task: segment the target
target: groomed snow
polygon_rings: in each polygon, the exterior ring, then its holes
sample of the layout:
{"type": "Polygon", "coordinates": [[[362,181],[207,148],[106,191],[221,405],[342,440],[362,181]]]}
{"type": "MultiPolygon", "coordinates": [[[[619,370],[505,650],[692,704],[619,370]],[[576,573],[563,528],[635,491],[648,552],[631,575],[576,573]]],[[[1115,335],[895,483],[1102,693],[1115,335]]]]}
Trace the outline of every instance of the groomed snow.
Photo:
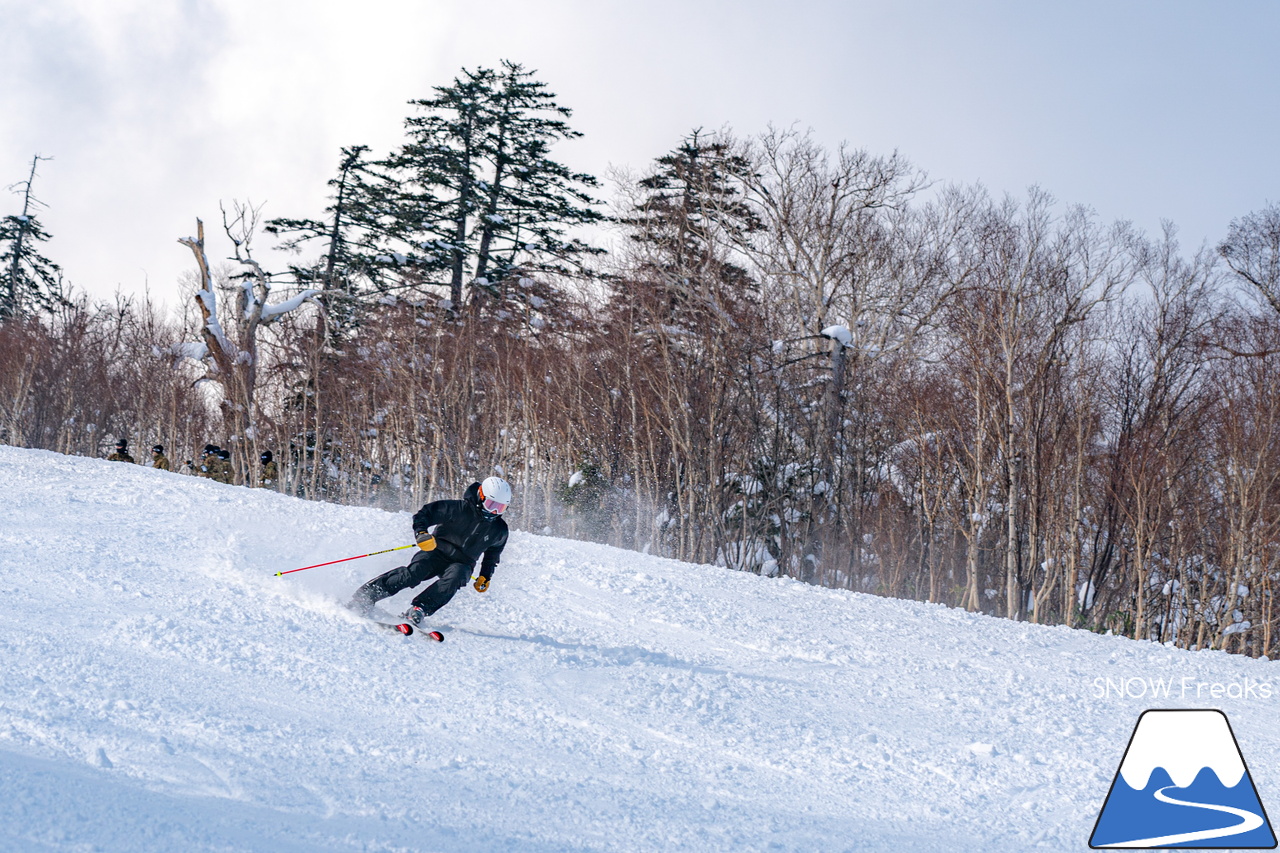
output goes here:
{"type": "MultiPolygon", "coordinates": [[[[0,446],[0,851],[702,851],[962,851],[1083,850],[1139,714],[1148,707],[1221,708],[1228,714],[1264,805],[1280,803],[1280,677],[1275,664],[981,617],[945,608],[829,590],[517,532],[487,594],[465,589],[440,616],[444,645],[395,636],[354,619],[338,606],[362,580],[400,564],[407,551],[276,578],[276,571],[410,542],[409,515],[315,503],[122,464],[0,446]],[[1178,678],[1172,699],[1102,694],[1100,679],[1178,678]],[[1215,700],[1197,686],[1275,683],[1269,698],[1240,689],[1215,700]]],[[[410,592],[385,608],[398,613],[410,592]]]]}

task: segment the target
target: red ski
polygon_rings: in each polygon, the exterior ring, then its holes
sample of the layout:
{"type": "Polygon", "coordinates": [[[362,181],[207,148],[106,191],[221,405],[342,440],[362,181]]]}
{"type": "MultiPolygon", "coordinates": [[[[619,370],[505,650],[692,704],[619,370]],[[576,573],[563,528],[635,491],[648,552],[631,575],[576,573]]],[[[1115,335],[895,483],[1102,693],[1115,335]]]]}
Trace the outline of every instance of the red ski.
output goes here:
{"type": "Polygon", "coordinates": [[[385,623],[376,621],[373,623],[406,636],[414,635],[416,633],[425,640],[440,642],[444,642],[444,635],[438,631],[415,631],[415,629],[410,623],[385,623]]]}

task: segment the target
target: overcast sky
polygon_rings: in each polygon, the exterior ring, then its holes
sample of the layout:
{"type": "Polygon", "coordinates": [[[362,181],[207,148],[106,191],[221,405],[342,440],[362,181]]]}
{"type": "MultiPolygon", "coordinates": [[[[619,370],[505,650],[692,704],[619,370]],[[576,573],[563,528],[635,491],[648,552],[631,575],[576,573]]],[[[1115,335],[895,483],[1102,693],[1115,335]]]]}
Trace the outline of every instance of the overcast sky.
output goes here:
{"type": "MultiPolygon", "coordinates": [[[[939,182],[982,182],[999,194],[1038,184],[1063,201],[1089,204],[1106,220],[1124,218],[1151,232],[1167,217],[1179,225],[1185,246],[1220,239],[1231,219],[1280,199],[1280,49],[1280,2],[1001,2],[697,0],[485,0],[0,0],[0,187],[25,179],[33,154],[55,158],[41,164],[36,189],[52,239],[45,248],[75,285],[97,296],[143,289],[173,305],[178,274],[192,265],[189,251],[176,243],[204,218],[213,258],[230,253],[220,234],[218,200],[266,201],[266,216],[318,216],[342,145],[365,144],[382,154],[401,141],[407,102],[449,82],[461,67],[492,66],[505,57],[534,69],[574,114],[571,124],[586,136],[557,150],[563,163],[602,176],[610,165],[642,168],[696,126],[758,132],[770,122],[811,128],[828,145],[844,140],[882,154],[897,149],[939,182]]],[[[19,197],[0,194],[0,213],[18,213],[19,197]]]]}

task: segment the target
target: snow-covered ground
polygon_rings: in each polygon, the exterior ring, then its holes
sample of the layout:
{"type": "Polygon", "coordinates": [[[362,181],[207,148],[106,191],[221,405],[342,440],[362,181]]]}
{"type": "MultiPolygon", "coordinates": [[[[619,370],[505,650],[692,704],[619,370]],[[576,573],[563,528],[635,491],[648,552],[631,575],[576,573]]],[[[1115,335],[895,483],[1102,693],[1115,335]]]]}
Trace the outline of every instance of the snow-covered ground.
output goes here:
{"type": "MultiPolygon", "coordinates": [[[[0,446],[0,851],[123,851],[960,851],[1083,850],[1139,713],[1149,707],[1221,708],[1228,714],[1263,803],[1280,810],[1280,673],[1277,664],[980,617],[940,607],[817,588],[517,532],[487,594],[466,588],[438,617],[448,641],[441,646],[375,629],[338,607],[360,582],[403,561],[407,551],[281,577],[275,571],[408,543],[409,515],[313,503],[121,464],[0,446]],[[1117,696],[1121,679],[1174,679],[1170,698],[1117,696]]],[[[404,593],[385,607],[396,613],[412,593],[404,593]]]]}

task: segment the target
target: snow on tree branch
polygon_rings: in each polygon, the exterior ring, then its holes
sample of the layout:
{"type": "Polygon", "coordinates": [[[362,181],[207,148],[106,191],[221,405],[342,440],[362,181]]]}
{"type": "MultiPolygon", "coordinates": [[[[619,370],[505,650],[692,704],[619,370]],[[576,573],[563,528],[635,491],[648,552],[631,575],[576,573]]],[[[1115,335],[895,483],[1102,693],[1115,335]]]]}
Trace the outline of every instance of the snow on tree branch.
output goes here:
{"type": "Polygon", "coordinates": [[[267,305],[262,308],[261,317],[263,323],[269,323],[282,316],[298,308],[305,302],[320,294],[322,291],[318,289],[308,289],[291,298],[275,305],[267,305]]]}
{"type": "Polygon", "coordinates": [[[842,325],[832,325],[823,329],[821,333],[823,336],[839,342],[842,346],[847,347],[852,343],[853,337],[847,326],[842,325]]]}
{"type": "Polygon", "coordinates": [[[170,347],[170,352],[178,359],[191,359],[197,361],[201,361],[208,356],[209,352],[208,348],[203,342],[184,342],[175,344],[170,347]]]}
{"type": "Polygon", "coordinates": [[[217,345],[217,350],[210,346],[211,351],[224,353],[227,358],[233,358],[238,350],[226,336],[219,322],[217,310],[217,301],[207,257],[204,248],[204,229],[202,220],[197,219],[197,237],[180,238],[178,242],[190,248],[195,256],[200,276],[200,288],[195,295],[204,319],[204,327],[202,332],[206,337],[206,345],[210,337],[217,345]]]}

